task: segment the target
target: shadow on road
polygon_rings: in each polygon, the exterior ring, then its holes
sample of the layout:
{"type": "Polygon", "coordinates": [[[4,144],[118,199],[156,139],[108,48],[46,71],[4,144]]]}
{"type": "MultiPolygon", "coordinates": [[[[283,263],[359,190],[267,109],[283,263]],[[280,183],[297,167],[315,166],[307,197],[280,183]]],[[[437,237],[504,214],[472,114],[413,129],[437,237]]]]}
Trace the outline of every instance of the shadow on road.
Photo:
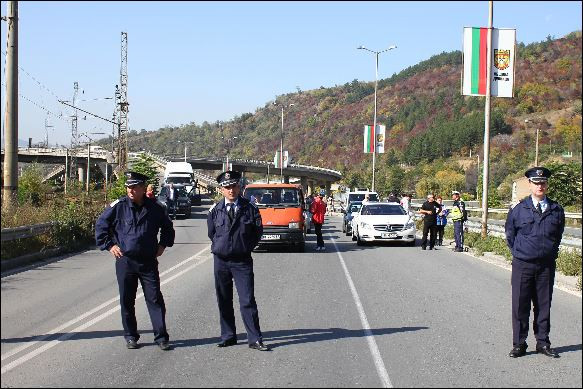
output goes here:
{"type": "MultiPolygon", "coordinates": [[[[310,343],[347,338],[358,338],[366,336],[362,329],[356,330],[352,330],[341,328],[329,328],[325,329],[302,329],[271,331],[263,332],[263,340],[272,348],[287,346],[295,344],[310,343]]],[[[187,347],[192,347],[213,344],[220,342],[219,336],[213,338],[174,340],[169,340],[174,348],[187,347]]],[[[412,331],[416,331],[428,329],[428,327],[400,327],[396,328],[391,328],[371,329],[372,334],[376,336],[383,335],[390,335],[396,333],[412,331]]],[[[240,343],[247,339],[246,334],[241,333],[236,336],[240,343]]]]}
{"type": "MultiPolygon", "coordinates": [[[[25,337],[1,339],[0,343],[21,343],[37,341],[39,337],[46,338],[42,341],[50,341],[65,335],[70,336],[66,339],[62,339],[65,341],[88,339],[108,338],[113,337],[123,337],[125,333],[121,330],[113,330],[109,331],[93,331],[69,333],[58,333],[43,335],[37,335],[25,337]]],[[[140,330],[139,333],[142,335],[154,332],[151,330],[140,330]]]]}

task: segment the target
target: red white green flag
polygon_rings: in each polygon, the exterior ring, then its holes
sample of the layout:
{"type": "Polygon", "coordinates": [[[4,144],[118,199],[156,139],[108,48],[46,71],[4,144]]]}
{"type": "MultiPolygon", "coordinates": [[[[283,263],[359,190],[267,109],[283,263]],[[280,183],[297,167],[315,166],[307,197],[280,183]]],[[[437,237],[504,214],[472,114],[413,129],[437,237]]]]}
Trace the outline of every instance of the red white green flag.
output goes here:
{"type": "MultiPolygon", "coordinates": [[[[486,96],[487,66],[487,39],[488,29],[476,27],[464,27],[462,95],[486,96]]],[[[491,96],[498,97],[513,97],[513,93],[515,66],[515,45],[516,29],[500,29],[492,28],[491,73],[491,96]]]]}
{"type": "Polygon", "coordinates": [[[373,126],[364,125],[364,153],[373,153],[376,144],[376,153],[384,153],[385,125],[376,125],[376,131],[372,131],[373,126]]]}

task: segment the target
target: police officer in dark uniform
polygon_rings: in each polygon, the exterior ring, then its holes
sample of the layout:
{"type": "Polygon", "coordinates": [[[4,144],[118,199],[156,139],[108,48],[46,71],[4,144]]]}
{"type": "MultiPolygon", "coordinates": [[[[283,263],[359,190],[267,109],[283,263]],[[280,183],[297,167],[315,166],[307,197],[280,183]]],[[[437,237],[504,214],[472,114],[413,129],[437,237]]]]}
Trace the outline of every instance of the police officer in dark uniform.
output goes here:
{"type": "Polygon", "coordinates": [[[145,196],[147,176],[136,172],[126,172],[126,180],[127,195],[115,201],[101,214],[96,223],[96,241],[101,250],[109,250],[116,259],[116,273],[119,287],[122,321],[127,349],[135,349],[139,347],[137,342],[140,336],[138,332],[135,314],[135,301],[139,279],[141,283],[154,332],[155,341],[162,350],[170,349],[165,320],[166,309],[160,286],[157,257],[162,255],[166,247],[173,247],[175,235],[172,222],[167,215],[162,204],[145,196]],[[156,239],[161,229],[160,242],[156,239]]]}
{"type": "Polygon", "coordinates": [[[550,346],[549,334],[550,330],[550,311],[553,289],[557,256],[565,224],[565,216],[563,208],[556,202],[545,196],[548,189],[548,179],[551,175],[551,171],[543,167],[535,167],[526,171],[525,175],[529,180],[531,195],[522,200],[514,207],[509,210],[505,226],[507,243],[512,253],[512,306],[513,348],[508,356],[515,358],[525,355],[527,347],[526,339],[529,331],[529,318],[532,300],[534,313],[533,328],[536,340],[536,351],[554,359],[559,356],[550,346]]]}
{"type": "Polygon", "coordinates": [[[258,208],[241,196],[239,182],[241,174],[234,171],[227,171],[222,173],[217,177],[217,181],[220,185],[224,199],[210,209],[207,220],[208,230],[208,235],[212,242],[211,250],[214,255],[214,265],[215,287],[220,315],[221,341],[217,346],[222,348],[237,344],[234,310],[233,305],[233,279],[237,288],[241,313],[246,331],[250,348],[262,351],[269,351],[269,347],[263,344],[259,321],[257,305],[254,295],[254,283],[253,262],[251,253],[258,243],[263,232],[262,221],[258,208]]]}

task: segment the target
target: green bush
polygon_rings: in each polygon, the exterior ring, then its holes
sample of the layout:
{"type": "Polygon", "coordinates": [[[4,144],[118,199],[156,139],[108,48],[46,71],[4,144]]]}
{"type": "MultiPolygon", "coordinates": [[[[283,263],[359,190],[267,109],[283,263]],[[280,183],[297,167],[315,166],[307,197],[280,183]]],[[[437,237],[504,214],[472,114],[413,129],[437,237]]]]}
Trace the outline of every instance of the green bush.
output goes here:
{"type": "Polygon", "coordinates": [[[31,164],[24,169],[22,174],[18,181],[18,203],[21,204],[30,203],[34,206],[41,206],[45,199],[45,194],[50,191],[50,187],[47,183],[43,182],[43,174],[41,168],[36,164],[31,164]]]}
{"type": "Polygon", "coordinates": [[[57,221],[57,225],[53,230],[52,236],[53,242],[56,246],[64,246],[70,248],[74,248],[94,242],[95,221],[103,210],[103,205],[98,203],[83,202],[67,199],[63,205],[55,207],[52,220],[57,221]]]}
{"type": "Polygon", "coordinates": [[[560,250],[559,255],[556,262],[557,266],[557,270],[564,274],[568,276],[581,276],[582,270],[582,255],[581,251],[577,250],[560,250]]]}

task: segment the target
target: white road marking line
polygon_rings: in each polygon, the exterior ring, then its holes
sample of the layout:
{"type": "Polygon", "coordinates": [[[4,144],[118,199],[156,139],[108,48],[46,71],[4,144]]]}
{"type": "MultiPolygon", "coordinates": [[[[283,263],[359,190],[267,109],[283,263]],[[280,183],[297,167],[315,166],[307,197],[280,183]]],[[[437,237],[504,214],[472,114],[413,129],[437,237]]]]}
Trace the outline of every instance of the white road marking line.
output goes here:
{"type": "Polygon", "coordinates": [[[392,388],[392,385],[379,350],[373,335],[357,291],[351,277],[344,260],[338,249],[335,239],[331,237],[330,238],[333,243],[341,263],[355,303],[357,308],[365,336],[367,340],[369,348],[373,358],[377,372],[382,384],[386,388],[392,388]]]}
{"type": "MultiPolygon", "coordinates": [[[[1,370],[2,374],[9,371],[39,354],[53,347],[57,344],[67,339],[88,327],[104,319],[120,309],[118,306],[111,309],[94,319],[74,329],[43,346],[29,353],[5,366],[1,370]]],[[[33,341],[8,352],[1,356],[2,361],[42,341],[89,316],[115,302],[119,302],[119,297],[115,297],[95,308],[50,331],[46,334],[38,337],[33,341]]],[[[194,255],[160,274],[160,277],[181,266],[193,260],[198,258],[201,254],[210,249],[210,245],[194,255]]],[[[195,264],[168,278],[161,282],[161,286],[171,281],[203,263],[211,257],[207,257],[202,261],[195,264]]],[[[143,292],[139,292],[136,296],[136,299],[143,297],[143,292]]]]}

